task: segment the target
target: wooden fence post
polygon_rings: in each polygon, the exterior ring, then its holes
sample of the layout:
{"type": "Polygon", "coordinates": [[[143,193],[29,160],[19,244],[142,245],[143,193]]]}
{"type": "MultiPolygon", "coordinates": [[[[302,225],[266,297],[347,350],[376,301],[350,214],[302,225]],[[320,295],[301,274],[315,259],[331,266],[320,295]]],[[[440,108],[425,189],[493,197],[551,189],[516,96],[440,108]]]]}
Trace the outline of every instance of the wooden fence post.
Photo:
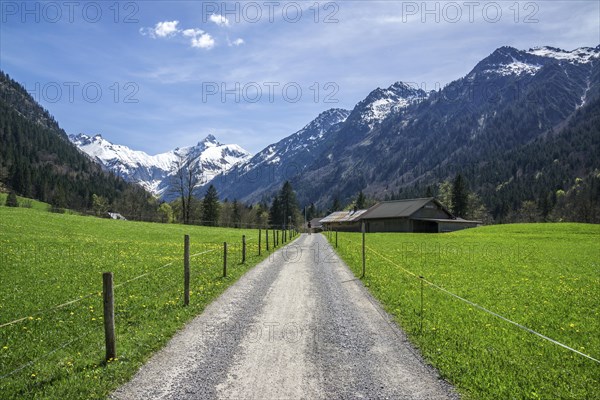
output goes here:
{"type": "Polygon", "coordinates": [[[261,253],[261,245],[262,233],[260,228],[259,227],[258,238],[258,254],[260,257],[261,253]]]}
{"type": "Polygon", "coordinates": [[[114,311],[113,277],[112,272],[105,272],[103,275],[103,295],[104,317],[105,338],[106,356],[106,361],[116,358],[116,338],[115,334],[114,311]]]}
{"type": "Polygon", "coordinates": [[[273,238],[274,246],[277,246],[279,243],[279,231],[275,229],[273,231],[273,238]]]}
{"type": "Polygon", "coordinates": [[[185,235],[184,238],[184,305],[187,306],[189,305],[190,297],[190,248],[189,235],[185,235]]]}
{"type": "Polygon", "coordinates": [[[269,230],[268,227],[265,231],[265,235],[266,249],[267,253],[269,250],[269,230]]]}
{"type": "Polygon", "coordinates": [[[366,255],[365,250],[366,252],[365,227],[365,223],[363,220],[361,228],[362,232],[362,274],[361,278],[365,278],[366,262],[366,255]]]}
{"type": "Polygon", "coordinates": [[[226,277],[227,275],[227,242],[224,242],[224,248],[223,246],[224,251],[223,256],[223,277],[226,277]]]}
{"type": "Polygon", "coordinates": [[[246,237],[244,234],[242,237],[242,263],[245,263],[246,259],[246,237]]]}
{"type": "Polygon", "coordinates": [[[335,234],[335,245],[337,249],[338,247],[338,232],[336,229],[335,234]]]}

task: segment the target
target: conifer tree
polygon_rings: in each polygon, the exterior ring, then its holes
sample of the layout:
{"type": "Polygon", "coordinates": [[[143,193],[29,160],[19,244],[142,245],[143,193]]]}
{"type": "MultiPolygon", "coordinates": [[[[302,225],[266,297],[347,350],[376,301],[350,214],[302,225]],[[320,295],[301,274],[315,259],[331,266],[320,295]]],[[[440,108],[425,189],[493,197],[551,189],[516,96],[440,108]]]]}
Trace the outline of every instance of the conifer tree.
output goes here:
{"type": "Polygon", "coordinates": [[[14,191],[10,191],[6,199],[5,205],[8,207],[17,207],[19,206],[17,197],[15,192],[14,191]]]}
{"type": "Polygon", "coordinates": [[[463,217],[467,214],[468,208],[468,196],[469,192],[465,181],[461,174],[458,174],[453,182],[452,191],[452,210],[456,217],[463,217]]]}
{"type": "Polygon", "coordinates": [[[218,194],[214,186],[210,185],[207,191],[203,200],[203,211],[202,216],[203,224],[211,226],[216,226],[219,219],[219,211],[220,207],[218,199],[218,194]]]}
{"type": "Polygon", "coordinates": [[[360,191],[357,197],[355,205],[357,209],[364,209],[366,205],[366,198],[363,192],[361,191],[360,191]]]}

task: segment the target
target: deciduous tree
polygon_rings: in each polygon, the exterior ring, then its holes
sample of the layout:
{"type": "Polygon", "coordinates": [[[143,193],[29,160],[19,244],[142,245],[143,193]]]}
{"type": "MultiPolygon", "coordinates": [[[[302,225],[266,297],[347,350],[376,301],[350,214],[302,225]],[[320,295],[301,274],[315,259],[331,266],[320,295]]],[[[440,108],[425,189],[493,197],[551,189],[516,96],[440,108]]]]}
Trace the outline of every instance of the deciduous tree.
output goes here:
{"type": "Polygon", "coordinates": [[[176,171],[172,179],[172,191],[177,194],[181,202],[182,218],[184,224],[189,224],[191,219],[192,200],[197,190],[201,183],[200,179],[201,173],[201,167],[199,162],[194,162],[194,160],[187,159],[182,155],[178,155],[173,164],[174,170],[176,171]]]}

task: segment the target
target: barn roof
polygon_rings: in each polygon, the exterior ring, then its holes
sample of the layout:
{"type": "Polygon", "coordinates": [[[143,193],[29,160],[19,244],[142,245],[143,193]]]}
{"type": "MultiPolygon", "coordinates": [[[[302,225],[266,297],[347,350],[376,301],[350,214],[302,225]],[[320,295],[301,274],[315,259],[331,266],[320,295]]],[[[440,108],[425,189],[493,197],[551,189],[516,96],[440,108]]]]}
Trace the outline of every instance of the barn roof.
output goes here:
{"type": "Polygon", "coordinates": [[[362,215],[362,219],[400,218],[407,218],[432,201],[442,208],[448,215],[449,220],[456,218],[438,201],[434,198],[430,197],[431,198],[424,198],[400,200],[381,202],[373,206],[362,215]]]}
{"type": "Polygon", "coordinates": [[[355,210],[357,211],[352,210],[347,213],[346,217],[342,218],[339,222],[354,222],[359,220],[363,214],[367,212],[369,210],[365,209],[360,209],[362,210],[355,210]]]}
{"type": "Polygon", "coordinates": [[[322,223],[354,222],[358,220],[362,215],[369,210],[362,209],[364,210],[338,211],[334,212],[330,214],[319,221],[322,223]]]}
{"type": "Polygon", "coordinates": [[[348,212],[346,211],[337,211],[328,215],[319,221],[322,223],[338,222],[340,219],[346,216],[348,212]]]}

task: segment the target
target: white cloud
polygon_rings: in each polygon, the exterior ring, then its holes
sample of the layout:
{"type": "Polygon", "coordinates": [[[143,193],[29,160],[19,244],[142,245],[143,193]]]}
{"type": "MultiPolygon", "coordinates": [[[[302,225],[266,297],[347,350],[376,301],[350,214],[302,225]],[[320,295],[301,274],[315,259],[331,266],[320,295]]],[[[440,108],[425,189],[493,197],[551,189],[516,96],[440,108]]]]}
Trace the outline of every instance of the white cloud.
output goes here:
{"type": "Polygon", "coordinates": [[[199,48],[207,49],[211,49],[215,45],[215,41],[213,37],[209,36],[211,35],[207,33],[203,33],[198,36],[192,38],[191,43],[192,47],[199,48]]]}
{"type": "Polygon", "coordinates": [[[215,40],[210,34],[198,28],[178,29],[179,21],[163,21],[156,24],[154,28],[142,28],[139,30],[140,34],[154,38],[160,37],[161,38],[171,37],[176,35],[180,35],[184,37],[191,38],[190,45],[195,48],[210,49],[215,46],[215,40]]]}
{"type": "Polygon", "coordinates": [[[215,41],[213,37],[208,33],[202,30],[197,28],[187,29],[182,31],[182,35],[186,37],[191,37],[191,46],[197,48],[210,49],[215,46],[215,41]]]}
{"type": "Polygon", "coordinates": [[[160,37],[167,37],[172,36],[179,32],[177,26],[180,22],[176,20],[174,21],[168,21],[158,22],[155,26],[153,32],[155,36],[160,37]]]}
{"type": "Polygon", "coordinates": [[[190,29],[186,29],[182,31],[183,36],[190,37],[195,37],[199,36],[204,33],[204,31],[200,29],[194,28],[190,29]]]}
{"type": "Polygon", "coordinates": [[[231,42],[229,42],[230,47],[231,46],[239,46],[245,43],[245,42],[242,38],[238,38],[231,42]]]}
{"type": "Polygon", "coordinates": [[[230,25],[229,21],[225,16],[218,14],[212,14],[209,18],[211,22],[212,22],[218,25],[219,26],[228,26],[230,25]]]}

